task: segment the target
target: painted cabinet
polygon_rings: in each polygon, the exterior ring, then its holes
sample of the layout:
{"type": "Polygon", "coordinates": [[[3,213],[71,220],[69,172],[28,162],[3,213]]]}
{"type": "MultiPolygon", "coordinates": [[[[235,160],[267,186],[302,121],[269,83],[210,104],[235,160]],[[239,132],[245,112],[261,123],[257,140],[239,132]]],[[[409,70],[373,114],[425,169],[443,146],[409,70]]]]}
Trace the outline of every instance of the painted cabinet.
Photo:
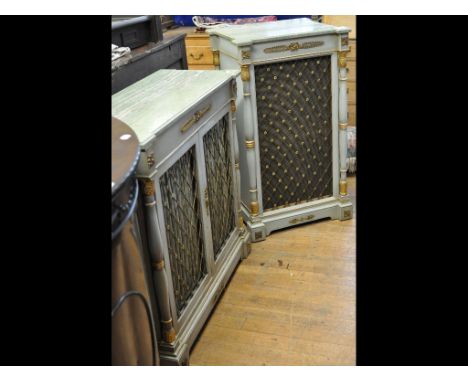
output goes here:
{"type": "Polygon", "coordinates": [[[159,347],[161,364],[188,364],[190,349],[240,259],[248,255],[250,240],[241,217],[237,136],[236,129],[236,103],[238,70],[218,71],[192,71],[160,70],[112,96],[112,114],[131,126],[141,142],[141,157],[137,167],[142,193],[141,229],[151,263],[153,284],[157,303],[159,326],[159,347]]]}
{"type": "Polygon", "coordinates": [[[217,28],[209,30],[214,55],[219,57],[219,69],[241,69],[241,76],[238,80],[238,131],[240,154],[242,212],[253,241],[263,240],[273,230],[325,218],[348,220],[352,217],[352,205],[347,195],[346,166],[347,145],[346,130],[348,121],[347,108],[347,81],[346,56],[349,51],[349,28],[326,25],[305,18],[247,25],[217,28]]]}
{"type": "Polygon", "coordinates": [[[350,28],[349,37],[349,51],[347,55],[347,74],[348,82],[347,80],[348,94],[348,122],[350,126],[356,126],[356,48],[357,44],[356,21],[356,15],[327,15],[322,17],[323,23],[339,26],[346,26],[350,28]]]}

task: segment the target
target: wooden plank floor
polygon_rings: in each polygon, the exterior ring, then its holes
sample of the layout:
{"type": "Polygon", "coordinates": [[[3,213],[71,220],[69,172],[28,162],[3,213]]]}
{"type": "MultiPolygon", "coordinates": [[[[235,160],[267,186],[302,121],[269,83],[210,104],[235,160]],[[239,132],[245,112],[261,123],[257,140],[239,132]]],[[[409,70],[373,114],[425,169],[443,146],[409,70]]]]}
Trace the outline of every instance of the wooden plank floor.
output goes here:
{"type": "MultiPolygon", "coordinates": [[[[355,365],[355,231],[356,215],[351,221],[325,221],[308,224],[272,233],[265,242],[253,243],[251,255],[240,264],[192,350],[190,358],[190,365],[355,365]]],[[[355,206],[355,177],[349,177],[349,191],[355,206]]]]}

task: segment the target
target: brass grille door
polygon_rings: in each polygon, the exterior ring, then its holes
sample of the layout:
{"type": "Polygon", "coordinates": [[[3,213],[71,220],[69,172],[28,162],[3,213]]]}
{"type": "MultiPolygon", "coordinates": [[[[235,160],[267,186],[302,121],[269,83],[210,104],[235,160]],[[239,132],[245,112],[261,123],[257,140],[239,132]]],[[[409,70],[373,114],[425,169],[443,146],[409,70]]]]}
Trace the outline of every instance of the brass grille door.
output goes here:
{"type": "Polygon", "coordinates": [[[216,260],[223,246],[235,228],[235,216],[233,188],[234,190],[232,171],[231,151],[229,135],[228,115],[226,115],[203,137],[207,183],[207,187],[213,244],[213,252],[216,260]]]}
{"type": "Polygon", "coordinates": [[[187,305],[207,271],[204,244],[200,202],[198,196],[199,182],[197,178],[196,167],[195,147],[194,146],[160,177],[160,185],[165,223],[168,248],[174,293],[178,318],[187,305]]]}
{"type": "Polygon", "coordinates": [[[333,192],[332,151],[331,56],[323,56],[255,66],[255,77],[261,174],[264,210],[277,208],[331,196],[333,192]]]}

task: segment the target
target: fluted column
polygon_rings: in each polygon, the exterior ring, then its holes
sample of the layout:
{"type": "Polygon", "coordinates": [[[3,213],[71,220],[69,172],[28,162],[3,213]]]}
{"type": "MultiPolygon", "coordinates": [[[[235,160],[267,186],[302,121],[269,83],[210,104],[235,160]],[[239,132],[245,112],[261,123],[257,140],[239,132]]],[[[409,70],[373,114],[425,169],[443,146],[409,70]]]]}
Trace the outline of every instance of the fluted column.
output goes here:
{"type": "Polygon", "coordinates": [[[176,333],[174,327],[170,308],[167,277],[165,269],[159,224],[157,216],[154,180],[150,178],[140,179],[143,185],[144,205],[146,227],[148,242],[148,247],[151,260],[153,278],[154,282],[155,292],[157,299],[159,308],[162,331],[162,338],[167,343],[173,343],[176,337],[176,333]]]}

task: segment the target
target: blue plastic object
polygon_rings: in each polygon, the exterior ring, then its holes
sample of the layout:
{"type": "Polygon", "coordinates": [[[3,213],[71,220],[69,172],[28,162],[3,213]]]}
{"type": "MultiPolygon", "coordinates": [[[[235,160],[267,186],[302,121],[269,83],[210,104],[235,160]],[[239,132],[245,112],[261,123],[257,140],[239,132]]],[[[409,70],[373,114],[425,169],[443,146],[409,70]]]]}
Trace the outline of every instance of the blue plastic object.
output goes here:
{"type": "MultiPolygon", "coordinates": [[[[194,26],[192,19],[193,15],[185,15],[181,16],[173,16],[173,20],[177,25],[186,26],[194,26]]],[[[228,19],[249,18],[267,16],[273,16],[271,15],[227,15],[223,16],[207,15],[198,15],[201,16],[207,16],[218,19],[228,19]]],[[[277,20],[282,20],[300,18],[304,18],[304,17],[308,18],[311,16],[301,15],[303,16],[281,15],[277,15],[277,20]]]]}

